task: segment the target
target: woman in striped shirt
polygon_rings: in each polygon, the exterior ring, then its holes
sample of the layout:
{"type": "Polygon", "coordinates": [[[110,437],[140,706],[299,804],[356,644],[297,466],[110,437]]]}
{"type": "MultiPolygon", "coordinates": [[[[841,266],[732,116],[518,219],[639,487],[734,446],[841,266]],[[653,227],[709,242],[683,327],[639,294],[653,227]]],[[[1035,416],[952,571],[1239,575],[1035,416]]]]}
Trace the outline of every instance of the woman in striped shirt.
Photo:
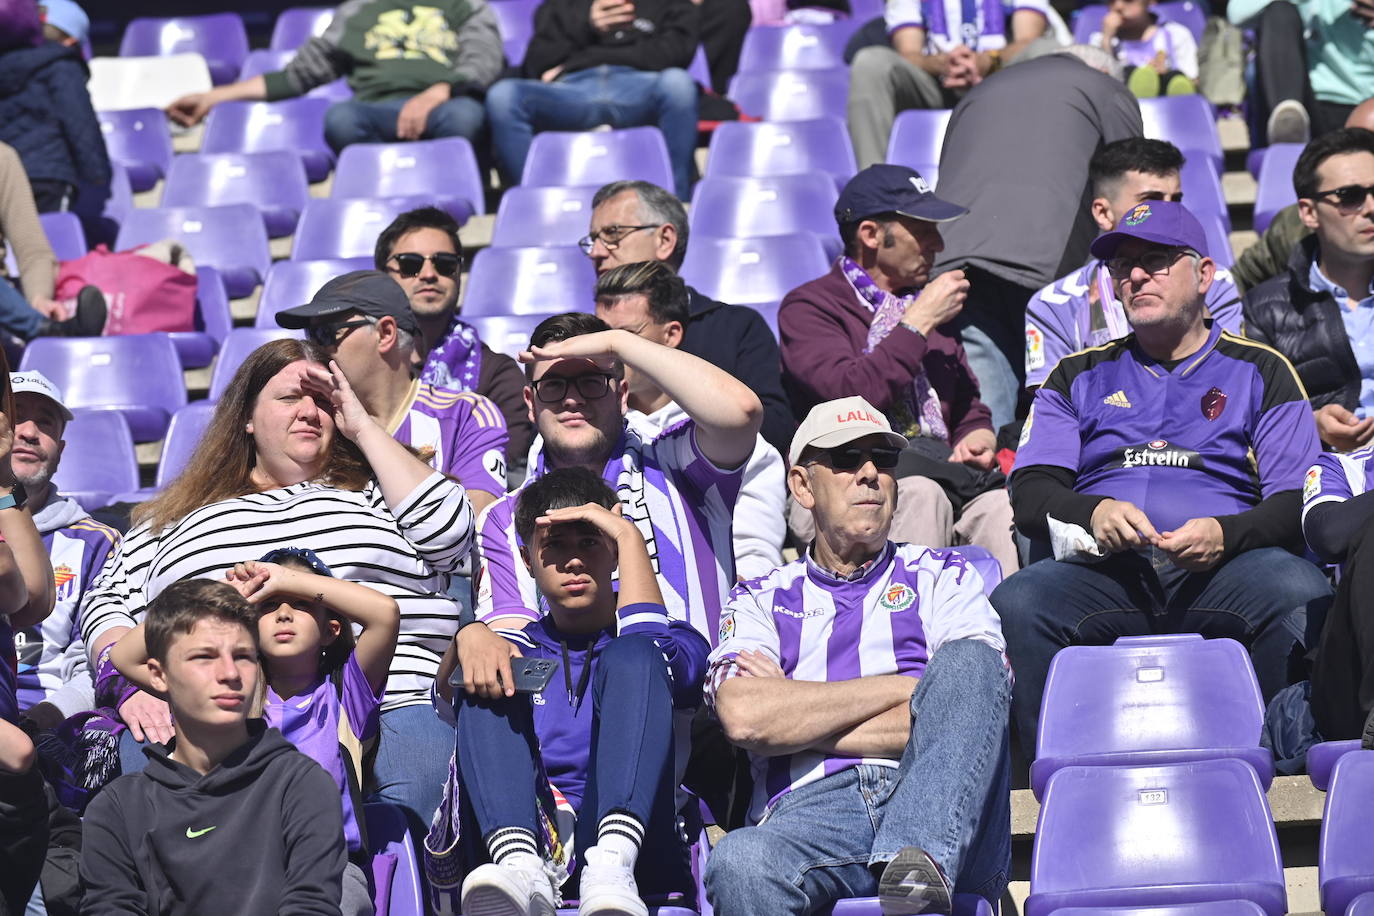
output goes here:
{"type": "Polygon", "coordinates": [[[427,698],[441,657],[457,626],[457,610],[445,593],[450,575],[467,555],[473,536],[473,513],[462,486],[435,471],[390,436],[365,411],[342,374],[313,343],[283,339],[261,346],[243,363],[219,403],[205,435],[181,476],[135,513],[134,524],[81,604],[79,624],[97,670],[97,696],[102,705],[116,705],[131,734],[121,748],[126,771],[143,763],[133,741],[167,741],[172,735],[167,703],[107,677],[107,648],[141,620],[147,604],[171,583],[191,577],[222,578],[235,564],[276,547],[309,548],[341,578],[367,584],[397,600],[401,611],[401,631],[384,698],[377,775],[381,797],[405,806],[424,824],[436,809],[454,734],[436,718],[427,698]]]}

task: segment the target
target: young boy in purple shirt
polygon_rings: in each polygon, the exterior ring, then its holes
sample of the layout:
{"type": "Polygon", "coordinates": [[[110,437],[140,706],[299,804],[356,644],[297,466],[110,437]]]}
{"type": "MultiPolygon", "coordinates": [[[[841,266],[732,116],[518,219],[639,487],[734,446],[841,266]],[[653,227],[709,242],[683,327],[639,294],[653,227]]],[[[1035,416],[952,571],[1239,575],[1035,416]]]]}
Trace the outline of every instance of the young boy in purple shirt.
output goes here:
{"type": "MultiPolygon", "coordinates": [[[[673,711],[699,706],[709,644],[691,625],[668,617],[642,534],[633,522],[623,517],[615,494],[596,473],[580,467],[550,470],[521,491],[515,515],[521,554],[549,611],[520,631],[502,631],[524,658],[555,659],[560,667],[544,690],[526,697],[505,684],[505,696],[481,697],[468,674],[468,690],[459,692],[457,755],[467,874],[462,893],[462,911],[486,914],[552,914],[567,868],[577,872],[568,895],[580,897],[579,914],[648,914],[640,894],[691,893],[685,848],[676,829],[673,711]],[[559,868],[555,851],[541,847],[539,792],[546,779],[577,812],[576,843],[578,863],[559,868]],[[619,595],[611,581],[619,568],[619,595]]],[[[437,681],[445,690],[457,651],[451,648],[437,681]]]]}

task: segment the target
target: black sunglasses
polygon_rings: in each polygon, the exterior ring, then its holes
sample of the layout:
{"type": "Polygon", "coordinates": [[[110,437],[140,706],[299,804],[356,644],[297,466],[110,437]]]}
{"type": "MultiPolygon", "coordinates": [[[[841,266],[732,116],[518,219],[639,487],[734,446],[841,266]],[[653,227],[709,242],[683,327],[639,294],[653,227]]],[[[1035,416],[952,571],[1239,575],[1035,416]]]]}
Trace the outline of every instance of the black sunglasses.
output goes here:
{"type": "Polygon", "coordinates": [[[1330,198],[1338,209],[1348,214],[1363,206],[1368,196],[1374,193],[1374,186],[1348,185],[1326,191],[1314,193],[1314,199],[1320,200],[1330,198]]]}
{"type": "Polygon", "coordinates": [[[530,383],[538,398],[543,403],[558,403],[566,397],[570,385],[574,386],[579,396],[587,400],[597,399],[607,394],[615,377],[605,373],[595,373],[572,377],[548,376],[530,383]]]}
{"type": "Polygon", "coordinates": [[[306,328],[306,334],[309,340],[321,347],[328,349],[332,348],[338,343],[340,332],[370,325],[376,323],[376,319],[370,318],[359,318],[345,321],[312,325],[306,328]]]}
{"type": "Polygon", "coordinates": [[[428,255],[413,253],[392,254],[391,260],[395,261],[397,273],[402,277],[409,278],[417,276],[423,268],[426,260],[430,261],[438,274],[445,277],[452,277],[461,269],[462,259],[458,254],[441,252],[428,255]]]}
{"type": "Polygon", "coordinates": [[[892,447],[882,447],[864,448],[853,446],[840,446],[821,450],[820,454],[812,463],[823,460],[827,465],[836,470],[847,471],[857,470],[870,460],[878,470],[890,470],[896,467],[902,450],[892,447]]]}

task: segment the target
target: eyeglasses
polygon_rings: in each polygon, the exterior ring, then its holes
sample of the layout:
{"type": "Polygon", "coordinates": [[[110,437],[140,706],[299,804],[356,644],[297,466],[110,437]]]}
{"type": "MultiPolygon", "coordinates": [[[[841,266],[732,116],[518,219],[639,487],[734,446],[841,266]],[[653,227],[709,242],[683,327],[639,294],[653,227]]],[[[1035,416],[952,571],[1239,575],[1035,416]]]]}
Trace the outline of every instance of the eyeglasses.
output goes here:
{"type": "Polygon", "coordinates": [[[462,267],[462,258],[456,253],[440,252],[429,255],[424,255],[417,253],[400,253],[391,255],[390,259],[396,263],[396,271],[401,277],[408,278],[415,277],[422,271],[426,260],[432,264],[436,273],[444,277],[453,277],[462,267]]]}
{"type": "Polygon", "coordinates": [[[345,321],[312,325],[306,329],[307,338],[320,347],[328,349],[335,347],[347,332],[360,327],[376,324],[376,318],[364,317],[345,321]],[[345,332],[342,336],[339,332],[345,332]]]}
{"type": "Polygon", "coordinates": [[[852,446],[841,446],[822,450],[819,456],[808,464],[822,461],[835,470],[855,471],[871,460],[877,469],[890,470],[896,467],[900,456],[901,449],[890,447],[863,448],[852,446]]]}
{"type": "Polygon", "coordinates": [[[594,400],[606,395],[616,377],[603,373],[595,373],[571,377],[559,376],[547,376],[531,383],[538,399],[544,403],[557,403],[565,399],[570,385],[574,387],[580,397],[587,400],[594,400]]]}
{"type": "Polygon", "coordinates": [[[1369,195],[1374,194],[1374,186],[1349,185],[1334,189],[1315,193],[1312,197],[1317,200],[1330,199],[1340,212],[1346,215],[1350,215],[1362,207],[1369,195]]]}
{"type": "Polygon", "coordinates": [[[1191,253],[1189,249],[1184,248],[1151,249],[1134,258],[1124,257],[1112,257],[1105,262],[1110,276],[1118,281],[1128,279],[1136,266],[1141,267],[1149,275],[1167,274],[1170,268],[1181,256],[1191,253]]]}
{"type": "Polygon", "coordinates": [[[585,254],[590,255],[596,242],[600,241],[608,251],[615,250],[628,235],[634,232],[649,229],[656,229],[664,223],[630,226],[624,226],[614,225],[603,228],[578,240],[579,247],[585,254]]]}

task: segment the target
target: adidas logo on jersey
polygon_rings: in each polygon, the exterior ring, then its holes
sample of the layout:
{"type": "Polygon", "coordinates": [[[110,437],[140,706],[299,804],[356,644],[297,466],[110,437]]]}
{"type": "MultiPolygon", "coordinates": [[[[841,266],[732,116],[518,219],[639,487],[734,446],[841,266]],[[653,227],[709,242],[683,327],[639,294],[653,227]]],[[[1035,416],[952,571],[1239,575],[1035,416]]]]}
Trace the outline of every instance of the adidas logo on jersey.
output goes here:
{"type": "Polygon", "coordinates": [[[1109,406],[1121,408],[1130,408],[1132,405],[1123,390],[1119,390],[1103,399],[1103,403],[1109,406]]]}

